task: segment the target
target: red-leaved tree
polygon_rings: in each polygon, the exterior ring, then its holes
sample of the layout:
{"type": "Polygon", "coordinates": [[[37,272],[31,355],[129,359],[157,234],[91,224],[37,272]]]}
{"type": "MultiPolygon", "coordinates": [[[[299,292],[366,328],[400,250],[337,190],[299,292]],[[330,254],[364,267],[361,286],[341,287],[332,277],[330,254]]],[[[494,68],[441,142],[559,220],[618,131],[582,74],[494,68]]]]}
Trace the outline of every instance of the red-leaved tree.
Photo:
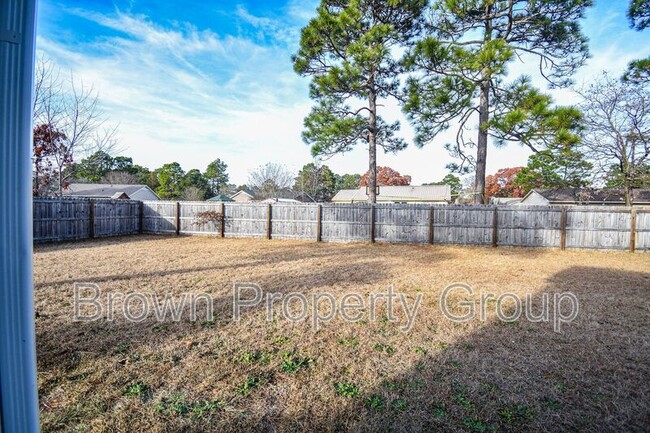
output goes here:
{"type": "MultiPolygon", "coordinates": [[[[411,176],[405,175],[400,175],[400,173],[393,169],[389,167],[384,167],[378,166],[377,169],[376,181],[378,186],[410,185],[411,180],[411,176]]],[[[361,178],[359,185],[361,187],[368,185],[369,172],[368,170],[361,178]]]]}
{"type": "Polygon", "coordinates": [[[33,133],[33,149],[34,177],[33,194],[36,196],[47,195],[55,190],[58,196],[62,195],[63,190],[67,187],[67,183],[64,171],[73,161],[73,157],[71,149],[67,144],[67,138],[65,134],[54,127],[50,124],[42,124],[35,127],[33,133]]]}
{"type": "Polygon", "coordinates": [[[513,182],[518,173],[522,170],[523,167],[515,167],[513,168],[507,168],[499,169],[496,174],[492,175],[486,177],[485,193],[487,198],[494,197],[522,197],[526,194],[524,188],[514,185],[513,182]]]}

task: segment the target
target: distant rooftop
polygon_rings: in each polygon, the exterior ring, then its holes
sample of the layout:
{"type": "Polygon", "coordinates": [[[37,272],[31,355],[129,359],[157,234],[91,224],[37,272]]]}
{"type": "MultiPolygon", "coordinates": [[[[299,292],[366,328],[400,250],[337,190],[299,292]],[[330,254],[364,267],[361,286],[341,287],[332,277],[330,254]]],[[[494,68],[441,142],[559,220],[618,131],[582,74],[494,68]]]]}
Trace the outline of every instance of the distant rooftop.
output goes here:
{"type": "MultiPolygon", "coordinates": [[[[447,202],[451,200],[451,189],[449,185],[423,185],[419,186],[380,186],[377,198],[377,202],[447,202]]],[[[367,202],[366,187],[361,187],[357,189],[341,190],[332,198],[332,202],[367,202]]]]}
{"type": "Polygon", "coordinates": [[[68,186],[64,192],[64,195],[69,196],[92,197],[112,197],[119,193],[125,193],[129,196],[131,196],[143,188],[149,188],[145,185],[110,184],[91,184],[73,183],[68,186]]]}

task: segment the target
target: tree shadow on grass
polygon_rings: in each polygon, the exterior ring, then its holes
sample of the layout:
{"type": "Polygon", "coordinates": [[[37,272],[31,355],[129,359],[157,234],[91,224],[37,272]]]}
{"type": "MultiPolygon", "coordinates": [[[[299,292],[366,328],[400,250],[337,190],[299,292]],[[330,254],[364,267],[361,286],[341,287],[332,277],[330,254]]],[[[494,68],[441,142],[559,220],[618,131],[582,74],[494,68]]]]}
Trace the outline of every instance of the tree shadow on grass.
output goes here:
{"type": "MultiPolygon", "coordinates": [[[[395,432],[448,431],[452,432],[529,431],[647,431],[650,420],[650,274],[589,267],[575,267],[551,276],[543,292],[551,295],[551,321],[553,316],[553,294],[571,291],[579,299],[580,313],[574,322],[562,324],[561,332],[554,332],[552,323],[532,323],[522,318],[513,324],[494,320],[474,328],[470,333],[447,346],[433,341],[426,348],[414,348],[421,355],[415,359],[407,352],[415,350],[406,343],[390,358],[399,363],[399,356],[411,357],[410,367],[400,374],[376,374],[380,383],[368,386],[353,377],[341,378],[358,387],[358,393],[350,391],[348,397],[336,394],[333,379],[330,389],[322,390],[330,396],[322,396],[313,404],[305,401],[305,408],[290,417],[269,413],[257,418],[240,418],[217,424],[222,431],[306,431],[395,432]],[[317,404],[324,399],[337,399],[341,402],[336,410],[321,411],[317,404]]],[[[541,292],[532,299],[533,311],[538,313],[541,305],[541,292]]]]}

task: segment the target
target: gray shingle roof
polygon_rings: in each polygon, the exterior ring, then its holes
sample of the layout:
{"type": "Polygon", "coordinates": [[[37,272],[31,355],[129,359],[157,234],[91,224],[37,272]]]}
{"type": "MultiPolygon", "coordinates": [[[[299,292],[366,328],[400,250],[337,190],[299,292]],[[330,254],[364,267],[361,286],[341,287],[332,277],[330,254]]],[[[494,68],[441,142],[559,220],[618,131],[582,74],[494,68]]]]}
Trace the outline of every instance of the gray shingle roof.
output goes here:
{"type": "MultiPolygon", "coordinates": [[[[552,203],[578,202],[599,203],[616,203],[625,204],[625,198],[623,190],[603,189],[600,190],[587,188],[564,188],[562,189],[535,189],[535,191],[552,203]]],[[[650,203],[650,189],[633,189],[633,202],[638,203],[650,203]]]]}
{"type": "Polygon", "coordinates": [[[64,196],[95,197],[112,197],[117,193],[125,193],[130,196],[145,187],[145,185],[135,185],[113,184],[90,184],[72,183],[64,192],[64,196]]]}
{"type": "MultiPolygon", "coordinates": [[[[451,190],[449,185],[422,185],[420,186],[380,186],[377,198],[377,202],[426,202],[447,201],[451,200],[451,190]]],[[[333,202],[362,202],[367,200],[366,187],[360,187],[359,189],[353,190],[340,190],[332,199],[333,202]]]]}

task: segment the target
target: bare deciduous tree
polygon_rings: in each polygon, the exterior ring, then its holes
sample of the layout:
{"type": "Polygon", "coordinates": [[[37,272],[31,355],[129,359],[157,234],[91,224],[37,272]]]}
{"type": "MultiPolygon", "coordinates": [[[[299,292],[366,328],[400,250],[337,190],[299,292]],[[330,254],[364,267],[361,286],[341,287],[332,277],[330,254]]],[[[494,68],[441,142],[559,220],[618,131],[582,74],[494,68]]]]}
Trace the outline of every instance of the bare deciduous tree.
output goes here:
{"type": "MultiPolygon", "coordinates": [[[[87,156],[98,151],[109,153],[115,152],[117,144],[117,126],[109,125],[106,116],[98,105],[98,94],[92,86],[88,87],[81,82],[77,82],[72,74],[68,80],[62,78],[60,71],[48,59],[42,58],[38,61],[35,75],[34,94],[34,127],[38,128],[47,125],[43,129],[57,134],[57,140],[62,141],[61,146],[52,147],[52,153],[41,155],[42,159],[52,159],[59,162],[52,164],[54,168],[47,190],[61,196],[68,179],[74,175],[74,170],[69,170],[74,158],[87,156]],[[61,150],[66,155],[59,155],[57,149],[61,150]],[[64,160],[63,164],[57,163],[64,160]]],[[[40,184],[47,183],[47,179],[39,179],[40,184]]]]}
{"type": "Polygon", "coordinates": [[[124,171],[110,171],[105,175],[101,178],[101,182],[110,184],[133,185],[139,183],[138,179],[132,174],[124,171]]]}
{"type": "Polygon", "coordinates": [[[185,188],[181,195],[181,199],[187,201],[201,201],[205,200],[205,191],[197,187],[193,186],[188,186],[190,187],[185,188]]]}
{"type": "Polygon", "coordinates": [[[248,186],[261,198],[268,198],[277,197],[288,192],[293,182],[294,178],[292,174],[284,165],[270,162],[258,167],[249,173],[248,186]]]}
{"type": "Polygon", "coordinates": [[[604,175],[608,173],[614,164],[623,176],[626,205],[632,205],[632,188],[638,176],[642,175],[641,168],[650,161],[650,93],[647,85],[640,85],[622,81],[603,73],[602,77],[578,91],[583,100],[580,107],[584,115],[585,130],[582,142],[583,152],[593,162],[596,169],[604,175]]]}

